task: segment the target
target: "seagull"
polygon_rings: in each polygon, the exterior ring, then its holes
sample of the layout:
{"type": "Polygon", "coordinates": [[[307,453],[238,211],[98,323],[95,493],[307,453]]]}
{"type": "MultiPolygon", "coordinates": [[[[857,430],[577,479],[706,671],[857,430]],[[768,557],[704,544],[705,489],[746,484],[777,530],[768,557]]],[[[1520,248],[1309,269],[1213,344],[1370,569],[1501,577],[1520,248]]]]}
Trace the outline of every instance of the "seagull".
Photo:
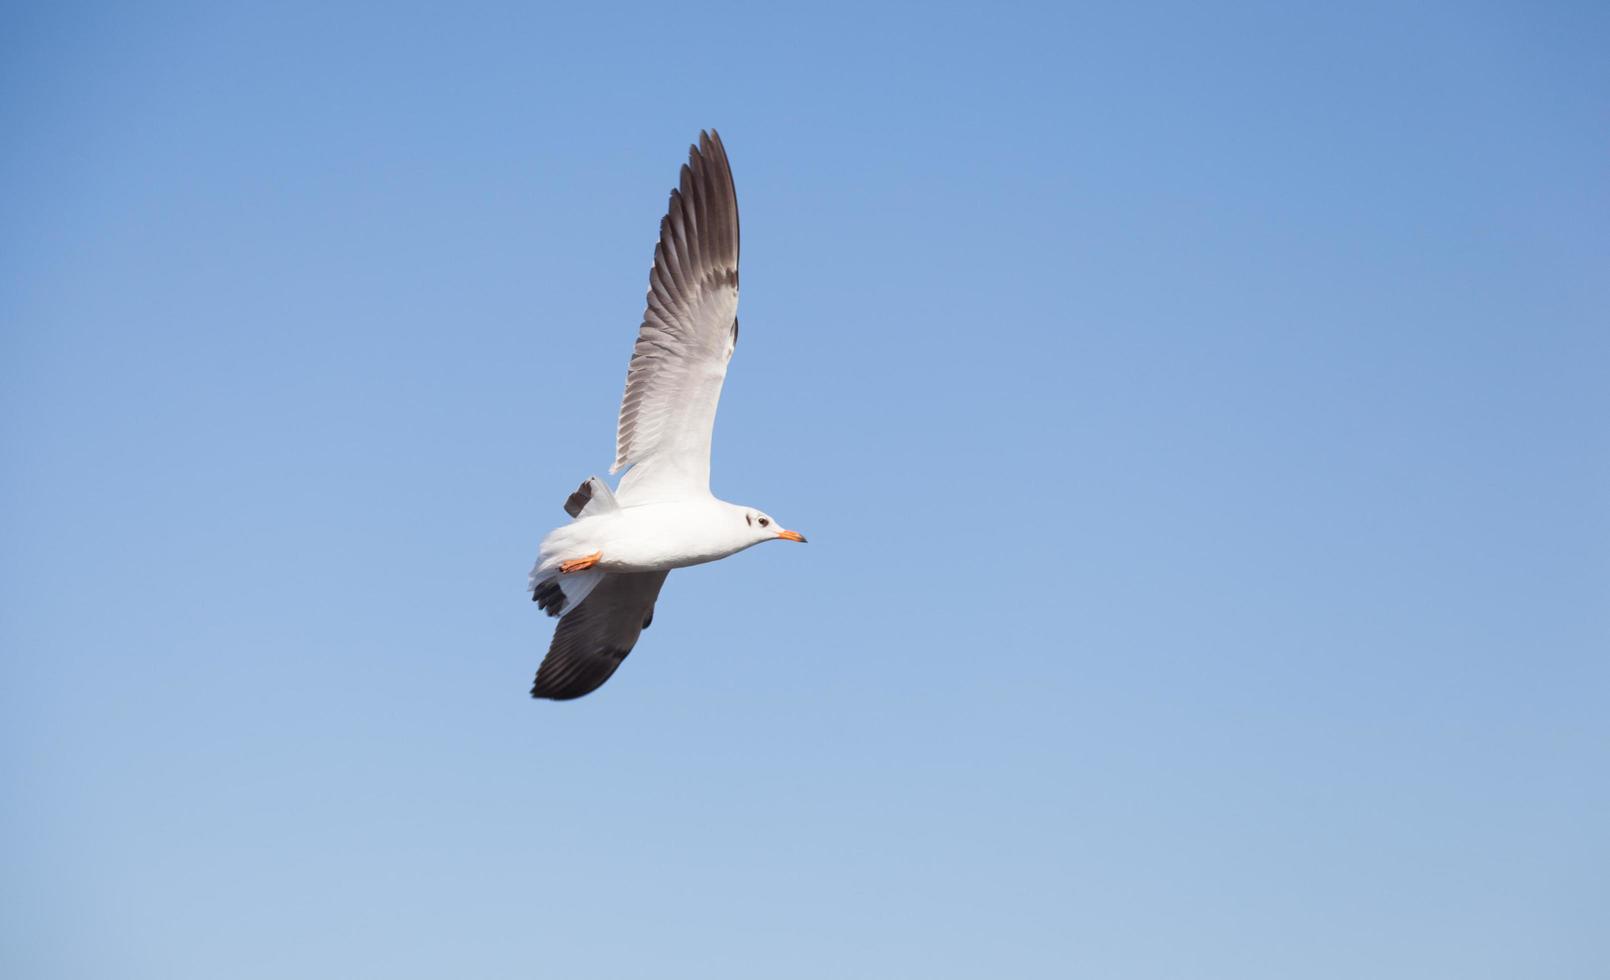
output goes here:
{"type": "Polygon", "coordinates": [[[806,542],[804,534],[783,528],[765,511],[720,500],[709,491],[712,429],[723,381],[738,338],[739,219],[728,156],[716,131],[700,132],[661,221],[645,311],[629,366],[616,435],[616,455],[610,473],[626,470],[614,492],[599,476],[589,477],[567,500],[563,508],[572,520],[545,535],[528,581],[533,602],[560,621],[530,692],[534,699],[570,700],[589,694],[610,678],[652,622],[656,600],[670,570],[716,561],[766,541],[806,542]]]}

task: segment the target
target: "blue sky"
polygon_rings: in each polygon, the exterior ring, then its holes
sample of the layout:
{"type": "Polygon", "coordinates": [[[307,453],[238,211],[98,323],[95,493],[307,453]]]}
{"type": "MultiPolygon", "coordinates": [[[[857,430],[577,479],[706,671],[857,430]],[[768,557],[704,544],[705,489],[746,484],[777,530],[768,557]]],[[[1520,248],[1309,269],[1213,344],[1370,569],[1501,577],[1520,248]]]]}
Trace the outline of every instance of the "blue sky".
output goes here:
{"type": "Polygon", "coordinates": [[[1,974],[18,977],[1589,977],[1610,973],[1610,382],[1610,69],[1605,11],[1594,4],[1314,5],[688,7],[9,5],[0,17],[0,490],[1,974]],[[652,629],[609,685],[574,704],[533,703],[525,692],[552,630],[522,592],[534,549],[578,481],[610,464],[614,420],[659,216],[689,141],[711,125],[727,140],[744,214],[743,331],[716,428],[714,490],[808,532],[811,545],[765,547],[670,577],[652,629]]]}

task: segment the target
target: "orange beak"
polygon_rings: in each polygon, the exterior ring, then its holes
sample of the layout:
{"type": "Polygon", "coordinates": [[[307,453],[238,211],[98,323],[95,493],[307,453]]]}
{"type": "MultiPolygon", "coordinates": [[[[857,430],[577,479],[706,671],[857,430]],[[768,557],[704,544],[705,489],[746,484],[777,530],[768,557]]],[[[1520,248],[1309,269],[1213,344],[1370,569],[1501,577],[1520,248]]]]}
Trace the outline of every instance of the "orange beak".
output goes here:
{"type": "Polygon", "coordinates": [[[786,540],[802,543],[806,543],[806,537],[797,531],[789,530],[782,530],[777,532],[777,537],[786,540]]]}

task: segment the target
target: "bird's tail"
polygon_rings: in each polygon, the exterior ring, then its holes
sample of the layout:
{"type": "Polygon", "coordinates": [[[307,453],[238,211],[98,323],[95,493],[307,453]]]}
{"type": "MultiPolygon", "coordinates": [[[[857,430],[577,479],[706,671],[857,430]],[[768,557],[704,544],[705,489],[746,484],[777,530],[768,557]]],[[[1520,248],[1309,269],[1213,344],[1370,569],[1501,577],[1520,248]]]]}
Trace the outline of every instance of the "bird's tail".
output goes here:
{"type": "Polygon", "coordinates": [[[594,569],[583,570],[565,574],[553,569],[542,571],[540,562],[532,571],[530,581],[533,601],[537,602],[540,608],[551,616],[560,617],[575,609],[603,580],[607,573],[594,569]]]}
{"type": "MultiPolygon", "coordinates": [[[[559,570],[561,562],[554,556],[574,552],[581,541],[569,540],[576,535],[569,530],[577,525],[573,524],[556,529],[544,542],[538,561],[530,573],[528,588],[541,609],[552,616],[563,616],[577,606],[603,579],[606,573],[593,569],[564,573],[559,570]]],[[[593,475],[570,495],[563,507],[576,522],[620,509],[606,482],[593,475]]]]}

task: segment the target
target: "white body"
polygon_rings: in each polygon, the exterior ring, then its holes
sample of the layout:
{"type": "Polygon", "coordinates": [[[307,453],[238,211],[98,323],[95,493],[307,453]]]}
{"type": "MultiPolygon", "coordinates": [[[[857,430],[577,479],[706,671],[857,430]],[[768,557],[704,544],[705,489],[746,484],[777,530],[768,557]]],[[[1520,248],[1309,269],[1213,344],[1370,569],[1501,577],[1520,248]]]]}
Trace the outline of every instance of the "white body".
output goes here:
{"type": "Polygon", "coordinates": [[[708,495],[698,498],[622,507],[593,516],[585,516],[550,532],[542,542],[533,577],[540,578],[552,573],[563,561],[602,552],[595,569],[606,573],[661,571],[701,564],[724,558],[775,536],[750,533],[744,509],[708,495]]]}

